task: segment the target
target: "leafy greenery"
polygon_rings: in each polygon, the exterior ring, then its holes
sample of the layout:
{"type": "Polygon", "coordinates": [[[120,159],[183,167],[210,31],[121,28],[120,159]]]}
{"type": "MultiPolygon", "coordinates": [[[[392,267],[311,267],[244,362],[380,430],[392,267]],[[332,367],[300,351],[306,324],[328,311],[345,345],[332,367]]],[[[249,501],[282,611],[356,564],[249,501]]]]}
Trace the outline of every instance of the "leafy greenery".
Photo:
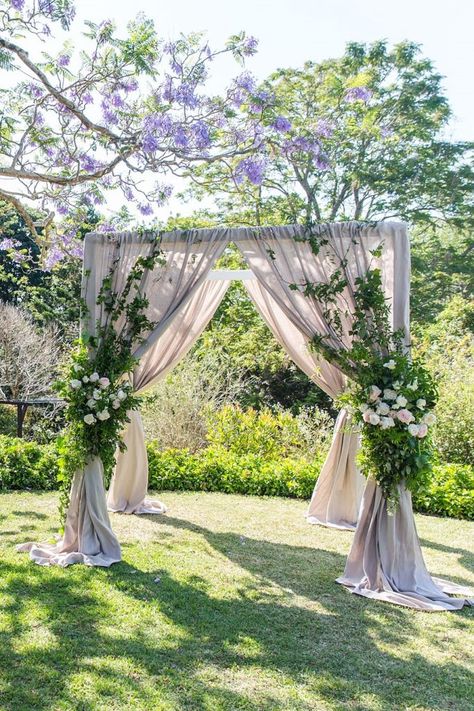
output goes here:
{"type": "Polygon", "coordinates": [[[60,511],[61,521],[66,517],[72,480],[77,471],[82,469],[93,456],[99,456],[103,462],[106,481],[110,476],[114,465],[116,449],[125,447],[121,438],[125,424],[130,421],[126,412],[139,407],[139,400],[133,394],[130,377],[136,362],[132,352],[154,326],[146,316],[146,308],[149,302],[142,292],[143,277],[161,258],[160,244],[161,238],[159,234],[150,244],[149,254],[138,258],[128,274],[122,292],[114,292],[114,277],[118,264],[113,261],[109,274],[104,278],[96,300],[106,316],[95,324],[95,336],[83,332],[72,355],[63,377],[56,385],[56,389],[66,402],[65,415],[67,426],[59,441],[61,454],[59,479],[61,484],[60,511]]]}
{"type": "MultiPolygon", "coordinates": [[[[300,69],[286,68],[274,72],[259,88],[259,94],[273,96],[273,103],[261,108],[262,123],[281,128],[261,148],[261,161],[265,168],[263,180],[239,180],[237,160],[203,166],[193,175],[196,195],[214,195],[219,202],[219,219],[234,223],[239,220],[244,224],[279,224],[293,222],[402,218],[412,224],[436,223],[441,219],[458,227],[472,226],[474,217],[473,203],[474,175],[472,164],[472,143],[448,141],[443,133],[452,113],[442,87],[442,77],[414,42],[405,41],[391,47],[385,40],[367,45],[351,41],[342,56],[317,63],[309,61],[300,69]]],[[[249,114],[258,111],[255,101],[248,101],[249,114]]]]}
{"type": "Polygon", "coordinates": [[[14,489],[51,490],[57,488],[57,480],[59,468],[58,453],[55,445],[40,445],[34,442],[28,442],[19,438],[0,435],[0,489],[4,491],[14,489]]]}
{"type": "MultiPolygon", "coordinates": [[[[472,707],[473,610],[468,608],[454,614],[429,615],[353,595],[333,581],[342,572],[352,534],[308,525],[303,518],[307,503],[293,499],[265,499],[215,493],[166,493],[163,498],[170,511],[166,516],[140,517],[113,515],[113,526],[123,544],[124,560],[108,569],[73,566],[65,570],[34,565],[15,551],[14,545],[34,537],[45,540],[55,525],[57,496],[22,493],[0,495],[0,549],[1,571],[0,600],[0,684],[4,711],[92,710],[97,711],[297,711],[387,711],[443,709],[469,711],[472,707]]],[[[474,586],[473,523],[417,515],[416,521],[427,566],[433,575],[474,586]]]]}
{"type": "MultiPolygon", "coordinates": [[[[147,446],[149,463],[150,489],[162,491],[217,491],[221,492],[309,499],[312,494],[325,454],[324,448],[312,459],[297,454],[282,456],[272,461],[258,453],[236,452],[223,447],[211,446],[194,454],[185,449],[163,450],[157,442],[150,441],[147,446]]],[[[0,491],[22,490],[49,491],[57,488],[62,456],[61,447],[56,444],[41,445],[12,437],[0,436],[0,491]]],[[[471,465],[451,464],[436,464],[431,475],[423,488],[413,494],[414,510],[437,515],[468,519],[474,519],[474,469],[471,465]]]]}
{"type": "Polygon", "coordinates": [[[303,458],[291,458],[267,459],[262,455],[244,452],[239,455],[220,447],[210,447],[194,454],[184,450],[169,450],[163,451],[150,442],[148,446],[149,464],[149,488],[161,490],[215,491],[266,496],[282,496],[308,499],[311,495],[322,464],[322,459],[311,463],[303,458]]]}
{"type": "Polygon", "coordinates": [[[414,497],[414,506],[417,511],[434,514],[474,520],[474,467],[467,464],[441,464],[433,466],[433,475],[422,490],[416,493],[414,497]]]}

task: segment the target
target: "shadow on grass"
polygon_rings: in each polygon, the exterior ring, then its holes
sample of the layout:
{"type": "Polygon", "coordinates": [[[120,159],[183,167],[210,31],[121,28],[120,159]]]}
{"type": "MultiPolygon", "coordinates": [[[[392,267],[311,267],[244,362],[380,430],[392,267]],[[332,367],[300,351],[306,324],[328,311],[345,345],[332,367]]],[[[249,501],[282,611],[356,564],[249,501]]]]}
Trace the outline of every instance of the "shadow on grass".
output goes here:
{"type": "Polygon", "coordinates": [[[163,523],[205,538],[212,549],[252,573],[256,582],[243,583],[230,598],[211,595],[209,581],[200,575],[177,580],[166,571],[144,572],[122,562],[105,571],[77,566],[66,570],[26,565],[24,557],[12,564],[0,564],[0,586],[6,598],[0,630],[0,657],[2,710],[27,711],[61,708],[89,711],[107,707],[107,698],[112,708],[153,708],[158,700],[179,711],[235,710],[315,709],[320,699],[336,708],[367,709],[363,696],[368,695],[384,710],[412,706],[469,709],[469,685],[465,668],[451,659],[441,667],[414,653],[408,659],[385,650],[388,643],[399,647],[419,634],[414,613],[352,596],[333,582],[344,566],[344,556],[337,553],[246,538],[230,533],[216,533],[183,520],[168,518],[163,523]],[[302,698],[294,697],[294,705],[283,705],[272,685],[284,690],[290,681],[306,691],[302,698]],[[266,676],[257,707],[249,680],[270,672],[272,683],[266,676]],[[242,693],[224,687],[225,678],[242,673],[246,675],[242,693]],[[77,698],[77,676],[84,675],[81,698],[77,698]],[[211,681],[203,670],[212,669],[211,681]],[[152,696],[159,689],[160,697],[152,696]]]}

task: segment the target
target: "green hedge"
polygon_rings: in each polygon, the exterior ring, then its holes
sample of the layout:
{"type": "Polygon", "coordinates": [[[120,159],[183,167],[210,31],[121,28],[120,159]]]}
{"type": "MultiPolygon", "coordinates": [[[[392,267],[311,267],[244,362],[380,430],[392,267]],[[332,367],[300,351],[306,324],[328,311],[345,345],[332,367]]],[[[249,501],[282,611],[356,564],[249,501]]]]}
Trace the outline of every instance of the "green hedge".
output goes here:
{"type": "Polygon", "coordinates": [[[439,464],[434,466],[433,475],[427,489],[413,496],[414,509],[420,512],[452,517],[474,520],[474,467],[467,465],[456,464],[439,464]]]}
{"type": "Polygon", "coordinates": [[[218,491],[229,493],[306,498],[311,496],[321,465],[320,461],[312,464],[303,459],[283,459],[276,461],[269,461],[255,454],[247,454],[239,457],[221,448],[208,448],[192,455],[186,450],[173,450],[161,451],[152,443],[148,443],[149,465],[149,489],[165,490],[218,491]]]}
{"type": "Polygon", "coordinates": [[[4,435],[0,435],[0,490],[16,489],[51,490],[57,488],[58,464],[58,454],[54,445],[43,445],[4,435]]]}
{"type": "MultiPolygon", "coordinates": [[[[210,447],[192,455],[186,450],[174,450],[160,451],[155,443],[151,442],[148,446],[149,464],[149,487],[154,490],[220,491],[228,493],[292,497],[306,499],[310,498],[321,466],[321,460],[311,464],[303,459],[290,458],[270,461],[256,454],[247,454],[240,456],[219,447],[210,447]]],[[[51,490],[57,488],[58,458],[54,445],[39,445],[35,443],[0,435],[0,490],[51,490]]],[[[468,465],[454,464],[439,464],[434,467],[433,477],[426,490],[413,496],[415,510],[420,512],[474,520],[474,468],[468,465]]]]}

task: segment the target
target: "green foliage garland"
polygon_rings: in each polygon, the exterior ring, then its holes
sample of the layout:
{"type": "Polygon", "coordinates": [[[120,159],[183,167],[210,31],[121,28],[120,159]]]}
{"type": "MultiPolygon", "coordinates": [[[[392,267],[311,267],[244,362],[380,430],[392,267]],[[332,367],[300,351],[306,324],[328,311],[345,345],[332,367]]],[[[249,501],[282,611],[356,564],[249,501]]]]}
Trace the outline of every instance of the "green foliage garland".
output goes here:
{"type": "MultiPolygon", "coordinates": [[[[376,264],[382,253],[382,245],[372,251],[372,259],[365,274],[357,276],[352,287],[348,267],[348,252],[342,256],[332,249],[326,227],[322,226],[308,226],[300,239],[309,243],[313,254],[317,255],[322,247],[330,251],[334,271],[324,282],[289,285],[293,289],[300,289],[306,297],[316,299],[322,306],[325,320],[331,335],[315,335],[311,345],[322,356],[339,367],[349,380],[349,386],[338,402],[352,413],[353,421],[361,427],[362,435],[361,467],[366,476],[374,477],[390,505],[397,504],[398,486],[403,483],[410,490],[417,490],[426,482],[432,451],[429,429],[436,419],[432,410],[436,404],[437,390],[432,377],[419,359],[413,359],[404,343],[405,335],[402,331],[392,332],[390,325],[390,309],[383,290],[381,269],[376,264]],[[353,303],[351,309],[345,297],[348,291],[352,292],[353,303]],[[348,321],[352,323],[349,333],[345,333],[343,324],[348,321]]],[[[359,223],[351,241],[353,245],[360,237],[360,232],[366,225],[359,223]]]]}
{"type": "Polygon", "coordinates": [[[128,275],[123,291],[119,294],[113,290],[114,275],[119,261],[114,261],[109,273],[104,279],[97,298],[97,303],[105,314],[105,319],[96,322],[96,335],[83,333],[77,343],[62,377],[56,385],[56,389],[66,402],[65,415],[67,426],[59,442],[60,460],[60,502],[59,506],[61,521],[64,522],[69,504],[69,495],[74,474],[85,466],[92,457],[99,455],[103,463],[106,481],[112,471],[116,448],[124,449],[121,434],[129,419],[127,412],[138,407],[138,400],[134,395],[130,379],[136,360],[131,353],[155,325],[146,317],[146,309],[149,303],[141,288],[145,274],[164,258],[160,250],[161,239],[159,235],[151,242],[150,255],[139,257],[128,275]]]}

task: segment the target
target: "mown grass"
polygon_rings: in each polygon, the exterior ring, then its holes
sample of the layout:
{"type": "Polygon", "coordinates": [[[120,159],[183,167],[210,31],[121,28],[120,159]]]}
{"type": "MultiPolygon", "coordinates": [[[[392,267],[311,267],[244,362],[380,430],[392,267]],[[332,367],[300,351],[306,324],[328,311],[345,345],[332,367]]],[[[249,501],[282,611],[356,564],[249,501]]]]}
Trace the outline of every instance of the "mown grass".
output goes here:
{"type": "MultiPolygon", "coordinates": [[[[352,534],[307,525],[304,520],[305,503],[295,500],[257,498],[218,494],[169,493],[162,496],[170,508],[168,516],[142,517],[113,516],[113,525],[123,543],[123,562],[106,571],[77,565],[68,569],[40,568],[15,551],[14,544],[32,538],[42,540],[54,534],[56,523],[55,494],[12,493],[0,495],[0,708],[5,711],[77,709],[83,711],[127,709],[220,711],[285,709],[295,711],[347,709],[351,711],[451,709],[474,710],[472,673],[474,609],[465,609],[458,613],[421,613],[356,597],[333,581],[342,572],[352,534]]],[[[473,523],[420,516],[416,518],[430,572],[474,587],[473,523]]]]}

